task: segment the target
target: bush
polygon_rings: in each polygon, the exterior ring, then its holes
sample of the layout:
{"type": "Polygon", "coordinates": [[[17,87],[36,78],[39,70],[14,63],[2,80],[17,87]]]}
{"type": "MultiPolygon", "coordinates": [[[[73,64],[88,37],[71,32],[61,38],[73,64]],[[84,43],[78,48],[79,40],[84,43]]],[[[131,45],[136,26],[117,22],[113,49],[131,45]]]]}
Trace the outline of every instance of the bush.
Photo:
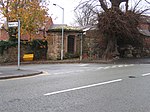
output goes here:
{"type": "Polygon", "coordinates": [[[22,45],[23,44],[27,46],[27,52],[25,53],[33,53],[34,54],[34,58],[35,60],[38,59],[46,59],[47,55],[46,57],[47,53],[47,49],[48,49],[47,45],[47,41],[39,40],[38,39],[34,40],[29,42],[30,41],[22,41],[22,45]]]}
{"type": "Polygon", "coordinates": [[[17,42],[11,41],[0,41],[0,54],[3,55],[4,51],[11,47],[13,47],[17,46],[17,42]]]}

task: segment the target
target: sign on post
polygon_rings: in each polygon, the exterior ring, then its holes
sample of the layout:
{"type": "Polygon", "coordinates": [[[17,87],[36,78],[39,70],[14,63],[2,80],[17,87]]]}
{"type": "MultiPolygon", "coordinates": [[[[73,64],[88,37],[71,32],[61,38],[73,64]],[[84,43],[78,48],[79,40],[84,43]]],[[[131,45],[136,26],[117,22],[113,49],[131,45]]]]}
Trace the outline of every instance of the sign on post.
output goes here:
{"type": "Polygon", "coordinates": [[[18,27],[18,70],[20,70],[20,20],[17,21],[19,22],[8,22],[8,27],[18,27]]]}
{"type": "Polygon", "coordinates": [[[18,27],[18,22],[8,22],[8,27],[18,27]]]}

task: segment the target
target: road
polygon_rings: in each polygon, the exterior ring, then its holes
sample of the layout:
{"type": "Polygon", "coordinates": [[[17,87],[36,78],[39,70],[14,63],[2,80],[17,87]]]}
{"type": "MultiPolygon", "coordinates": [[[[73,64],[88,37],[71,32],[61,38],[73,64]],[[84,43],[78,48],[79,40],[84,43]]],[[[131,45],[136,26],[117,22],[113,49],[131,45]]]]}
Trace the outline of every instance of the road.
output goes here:
{"type": "Polygon", "coordinates": [[[45,72],[45,74],[37,76],[25,78],[12,79],[8,80],[0,80],[0,112],[148,112],[150,109],[150,88],[149,90],[150,84],[150,64],[104,64],[55,64],[51,65],[47,64],[41,65],[30,65],[22,66],[25,70],[25,68],[37,70],[41,70],[45,72]]]}

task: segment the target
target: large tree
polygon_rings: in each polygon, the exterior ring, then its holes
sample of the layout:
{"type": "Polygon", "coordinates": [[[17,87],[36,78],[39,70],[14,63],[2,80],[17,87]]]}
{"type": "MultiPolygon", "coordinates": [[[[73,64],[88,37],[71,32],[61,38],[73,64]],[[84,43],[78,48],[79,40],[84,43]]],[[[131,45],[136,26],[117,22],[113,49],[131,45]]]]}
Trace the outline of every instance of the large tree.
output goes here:
{"type": "MultiPolygon", "coordinates": [[[[45,25],[44,23],[49,19],[47,11],[48,9],[44,6],[41,5],[41,1],[40,3],[39,0],[0,0],[1,4],[0,9],[1,9],[1,13],[6,19],[6,23],[8,23],[10,21],[18,21],[19,18],[21,22],[21,34],[26,34],[30,35],[30,38],[34,38],[32,36],[32,34],[35,34],[37,30],[38,30],[45,25]]],[[[12,35],[12,28],[8,28],[6,26],[6,29],[8,29],[10,36],[12,35]]]]}
{"type": "Polygon", "coordinates": [[[120,40],[124,42],[124,43],[137,45],[142,45],[142,42],[140,37],[139,32],[137,28],[141,20],[141,15],[146,11],[150,9],[144,9],[142,10],[139,8],[141,0],[137,0],[134,7],[130,8],[129,7],[129,2],[131,2],[132,1],[124,0],[93,0],[95,1],[88,0],[90,1],[83,2],[79,4],[78,8],[84,7],[89,5],[95,7],[93,13],[94,11],[97,16],[97,20],[98,24],[97,25],[100,33],[104,35],[102,36],[105,37],[106,47],[105,52],[104,52],[102,57],[105,59],[108,59],[113,57],[113,56],[118,54],[117,46],[121,44],[118,44],[118,40],[120,40]],[[125,3],[124,7],[126,7],[122,10],[121,11],[120,5],[123,1],[125,3]]]}

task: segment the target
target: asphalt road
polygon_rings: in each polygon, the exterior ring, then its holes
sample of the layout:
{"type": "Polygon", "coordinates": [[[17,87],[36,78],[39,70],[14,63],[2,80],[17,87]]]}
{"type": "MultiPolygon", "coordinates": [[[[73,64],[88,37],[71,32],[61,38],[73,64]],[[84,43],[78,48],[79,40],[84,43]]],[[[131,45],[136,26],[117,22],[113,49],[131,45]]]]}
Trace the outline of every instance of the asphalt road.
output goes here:
{"type": "Polygon", "coordinates": [[[116,64],[118,65],[112,64],[58,64],[48,65],[34,65],[22,66],[22,68],[29,68],[35,70],[40,70],[45,71],[45,74],[38,76],[31,77],[6,80],[0,80],[0,112],[149,112],[150,108],[150,88],[149,90],[150,84],[150,64],[116,64]]]}

